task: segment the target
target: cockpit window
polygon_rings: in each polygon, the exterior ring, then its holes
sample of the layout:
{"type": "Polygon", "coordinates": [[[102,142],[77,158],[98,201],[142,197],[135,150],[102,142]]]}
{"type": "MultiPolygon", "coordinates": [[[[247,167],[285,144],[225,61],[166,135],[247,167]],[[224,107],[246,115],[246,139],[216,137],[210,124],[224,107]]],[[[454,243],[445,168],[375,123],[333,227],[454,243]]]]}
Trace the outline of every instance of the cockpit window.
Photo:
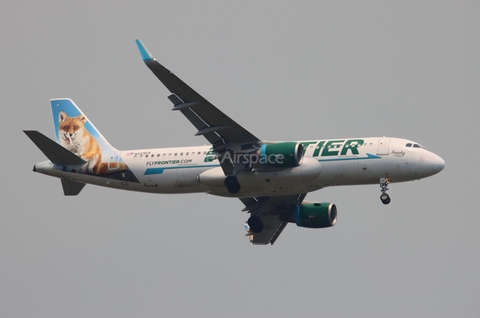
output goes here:
{"type": "Polygon", "coordinates": [[[408,143],[404,146],[407,147],[420,148],[425,149],[422,145],[414,143],[408,143]]]}

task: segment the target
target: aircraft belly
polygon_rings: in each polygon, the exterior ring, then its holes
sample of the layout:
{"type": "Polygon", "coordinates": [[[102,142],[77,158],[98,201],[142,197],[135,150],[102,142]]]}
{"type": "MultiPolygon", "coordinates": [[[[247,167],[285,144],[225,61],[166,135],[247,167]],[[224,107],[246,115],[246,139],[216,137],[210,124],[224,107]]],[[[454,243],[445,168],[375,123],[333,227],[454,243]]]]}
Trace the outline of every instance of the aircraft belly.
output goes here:
{"type": "Polygon", "coordinates": [[[177,167],[160,170],[156,173],[148,174],[144,175],[144,180],[143,184],[145,188],[154,188],[151,192],[166,193],[180,193],[203,192],[208,191],[208,189],[200,184],[197,179],[197,175],[206,169],[189,166],[187,167],[177,167]]]}
{"type": "Polygon", "coordinates": [[[177,180],[175,186],[178,188],[180,188],[197,189],[201,187],[201,185],[198,180],[198,175],[206,169],[204,168],[183,168],[181,169],[177,169],[178,174],[177,176],[177,180]]]}
{"type": "Polygon", "coordinates": [[[212,168],[198,175],[200,183],[212,190],[209,193],[222,196],[229,196],[233,197],[242,196],[274,196],[289,195],[309,192],[312,187],[311,182],[320,175],[321,169],[321,165],[317,160],[310,158],[304,158],[304,162],[299,167],[274,170],[258,170],[240,172],[237,176],[239,182],[241,186],[240,192],[233,195],[229,193],[224,185],[225,176],[221,167],[212,168]]]}
{"type": "Polygon", "coordinates": [[[307,187],[301,178],[301,176],[297,177],[292,175],[288,176],[279,177],[274,174],[269,175],[265,175],[261,173],[255,173],[255,180],[261,193],[266,196],[279,195],[285,195],[299,193],[304,193],[308,191],[307,187]]]}
{"type": "Polygon", "coordinates": [[[351,184],[357,184],[362,183],[362,176],[360,173],[361,168],[359,164],[359,160],[351,159],[353,160],[347,160],[331,161],[322,163],[322,173],[320,177],[314,180],[315,182],[320,184],[324,187],[329,186],[351,184]]]}
{"type": "Polygon", "coordinates": [[[338,184],[348,184],[352,182],[356,182],[359,178],[359,164],[358,160],[353,159],[351,160],[342,160],[337,162],[337,172],[335,177],[337,180],[338,184]]]}
{"type": "Polygon", "coordinates": [[[81,182],[106,187],[136,191],[143,191],[142,186],[137,182],[131,182],[123,180],[114,179],[80,173],[66,171],[62,171],[62,178],[68,180],[76,182],[81,182]]]}
{"type": "Polygon", "coordinates": [[[261,171],[257,170],[252,172],[239,173],[238,178],[241,185],[252,188],[257,188],[261,195],[270,196],[295,194],[308,192],[310,188],[309,183],[320,175],[322,165],[318,160],[311,158],[304,158],[302,164],[298,167],[283,169],[275,171],[261,171]]]}
{"type": "Polygon", "coordinates": [[[391,169],[392,172],[389,172],[389,177],[393,182],[398,181],[406,181],[414,179],[416,176],[415,170],[416,171],[414,162],[404,161],[399,161],[401,162],[393,163],[391,169]]]}

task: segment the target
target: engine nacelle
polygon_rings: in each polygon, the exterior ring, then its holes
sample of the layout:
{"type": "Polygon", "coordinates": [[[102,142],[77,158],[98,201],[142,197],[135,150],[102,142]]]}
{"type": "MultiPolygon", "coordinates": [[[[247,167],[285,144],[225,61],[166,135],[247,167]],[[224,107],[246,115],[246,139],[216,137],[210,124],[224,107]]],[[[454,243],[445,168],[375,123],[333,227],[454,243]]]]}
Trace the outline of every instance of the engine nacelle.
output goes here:
{"type": "Polygon", "coordinates": [[[337,216],[337,209],[335,204],[327,202],[323,202],[319,203],[315,202],[304,202],[300,205],[295,206],[293,213],[287,216],[280,216],[280,220],[290,222],[295,222],[299,227],[316,228],[324,228],[333,226],[336,224],[337,216]]]}
{"type": "Polygon", "coordinates": [[[303,147],[301,143],[291,142],[281,142],[279,143],[267,144],[263,144],[257,153],[259,156],[259,162],[264,165],[271,167],[285,168],[292,167],[296,167],[300,165],[302,161],[304,153],[303,147]]]}
{"type": "Polygon", "coordinates": [[[264,227],[263,223],[260,217],[256,216],[251,216],[244,225],[244,228],[248,234],[250,234],[259,233],[263,231],[264,227]]]}

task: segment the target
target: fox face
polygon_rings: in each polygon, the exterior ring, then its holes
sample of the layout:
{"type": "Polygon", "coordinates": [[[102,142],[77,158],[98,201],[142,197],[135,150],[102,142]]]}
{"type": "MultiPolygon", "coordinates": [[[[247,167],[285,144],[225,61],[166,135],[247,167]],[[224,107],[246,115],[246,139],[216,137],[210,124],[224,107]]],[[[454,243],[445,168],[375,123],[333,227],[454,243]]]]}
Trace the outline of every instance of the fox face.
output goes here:
{"type": "Polygon", "coordinates": [[[89,173],[98,174],[101,162],[101,151],[97,142],[85,128],[86,117],[82,114],[76,117],[69,117],[62,109],[59,113],[59,130],[60,144],[70,151],[88,162],[86,167],[89,173]]]}
{"type": "Polygon", "coordinates": [[[77,143],[78,138],[82,138],[84,135],[84,124],[86,120],[85,116],[81,115],[76,117],[68,117],[62,109],[59,114],[59,120],[60,128],[59,126],[61,140],[65,144],[64,146],[71,151],[78,154],[74,147],[77,143]]]}

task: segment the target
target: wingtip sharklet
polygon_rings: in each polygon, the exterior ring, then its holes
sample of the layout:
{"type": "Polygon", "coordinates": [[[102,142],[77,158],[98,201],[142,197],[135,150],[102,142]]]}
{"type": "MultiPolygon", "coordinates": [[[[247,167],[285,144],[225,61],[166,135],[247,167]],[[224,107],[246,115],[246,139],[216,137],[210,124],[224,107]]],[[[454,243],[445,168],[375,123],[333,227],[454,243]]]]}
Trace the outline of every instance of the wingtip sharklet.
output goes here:
{"type": "Polygon", "coordinates": [[[138,38],[135,41],[136,43],[141,56],[144,62],[155,60],[153,56],[138,38]]]}

